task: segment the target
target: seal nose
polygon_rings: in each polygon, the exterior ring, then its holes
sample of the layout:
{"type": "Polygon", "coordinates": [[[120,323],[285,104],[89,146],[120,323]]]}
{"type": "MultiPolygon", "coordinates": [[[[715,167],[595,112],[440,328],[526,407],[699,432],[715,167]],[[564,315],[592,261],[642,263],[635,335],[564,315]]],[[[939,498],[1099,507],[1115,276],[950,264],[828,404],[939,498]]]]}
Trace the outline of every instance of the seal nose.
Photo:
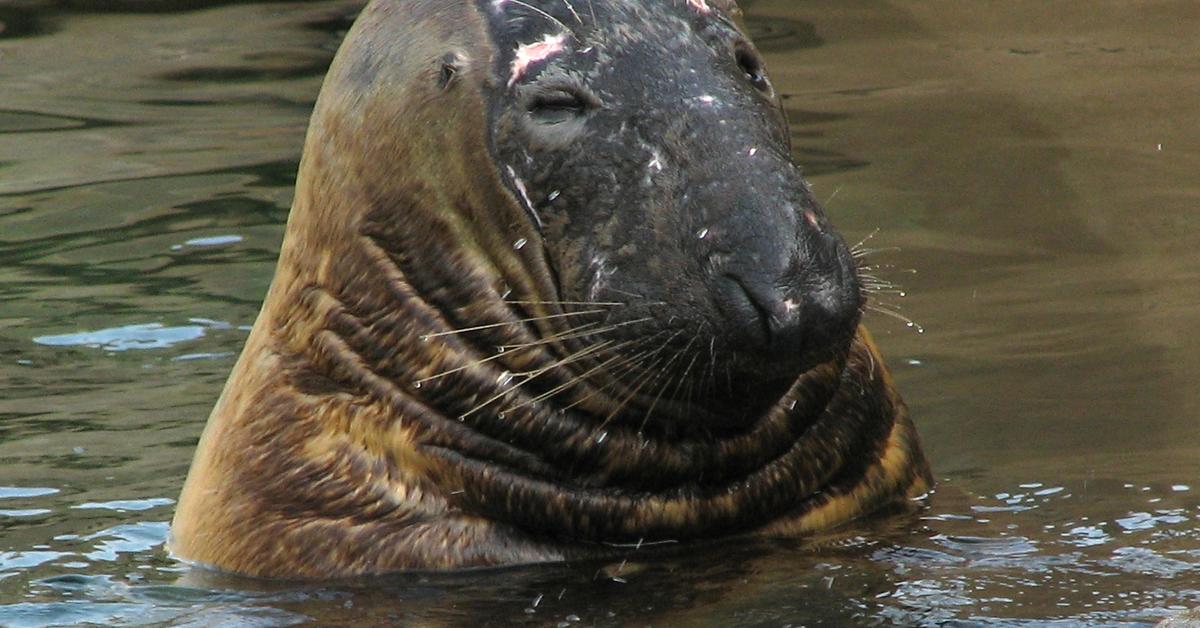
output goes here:
{"type": "Polygon", "coordinates": [[[840,334],[846,315],[838,288],[827,281],[820,286],[810,286],[801,295],[790,287],[750,280],[729,273],[726,277],[729,282],[728,297],[736,322],[745,341],[762,350],[772,359],[798,359],[812,350],[825,347],[833,343],[840,334]]]}
{"type": "Polygon", "coordinates": [[[827,352],[848,338],[858,321],[861,299],[852,261],[837,237],[818,234],[812,246],[802,247],[786,257],[787,261],[782,267],[770,264],[742,265],[728,269],[723,274],[717,296],[720,309],[724,311],[730,337],[750,351],[760,352],[763,358],[774,363],[804,363],[811,366],[814,358],[827,352]]]}

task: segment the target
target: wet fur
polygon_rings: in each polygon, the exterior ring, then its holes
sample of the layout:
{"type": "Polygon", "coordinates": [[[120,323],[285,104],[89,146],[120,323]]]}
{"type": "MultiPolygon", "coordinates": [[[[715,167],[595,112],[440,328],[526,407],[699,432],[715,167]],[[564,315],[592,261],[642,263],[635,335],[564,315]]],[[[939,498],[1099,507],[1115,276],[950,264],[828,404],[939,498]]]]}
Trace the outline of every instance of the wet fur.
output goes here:
{"type": "MultiPolygon", "coordinates": [[[[507,79],[494,71],[497,54],[486,19],[472,3],[449,0],[376,0],[362,13],[330,70],[310,127],[277,273],[254,328],[204,432],[173,523],[170,547],[177,556],[221,569],[260,576],[319,578],[400,570],[523,563],[604,554],[615,544],[710,538],[734,534],[795,535],[825,529],[926,491],[931,482],[915,431],[868,334],[860,327],[851,344],[795,379],[762,415],[726,431],[669,422],[641,423],[613,410],[635,386],[601,368],[648,355],[664,337],[620,341],[603,323],[617,301],[565,300],[539,227],[491,148],[484,92],[507,79]]],[[[726,12],[731,7],[709,0],[705,7],[726,12]]]]}

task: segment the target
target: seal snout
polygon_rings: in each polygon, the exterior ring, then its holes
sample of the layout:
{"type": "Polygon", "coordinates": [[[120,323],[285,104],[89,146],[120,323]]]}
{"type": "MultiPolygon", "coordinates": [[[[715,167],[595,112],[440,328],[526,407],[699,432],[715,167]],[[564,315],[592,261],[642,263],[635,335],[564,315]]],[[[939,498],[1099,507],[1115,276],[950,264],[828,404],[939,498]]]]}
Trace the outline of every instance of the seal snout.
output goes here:
{"type": "Polygon", "coordinates": [[[765,256],[753,256],[744,263],[730,265],[716,280],[714,299],[731,344],[743,352],[769,364],[771,370],[804,370],[838,352],[840,347],[848,342],[860,317],[861,294],[852,259],[837,234],[829,232],[818,232],[814,229],[797,247],[774,263],[762,261],[765,256]]]}

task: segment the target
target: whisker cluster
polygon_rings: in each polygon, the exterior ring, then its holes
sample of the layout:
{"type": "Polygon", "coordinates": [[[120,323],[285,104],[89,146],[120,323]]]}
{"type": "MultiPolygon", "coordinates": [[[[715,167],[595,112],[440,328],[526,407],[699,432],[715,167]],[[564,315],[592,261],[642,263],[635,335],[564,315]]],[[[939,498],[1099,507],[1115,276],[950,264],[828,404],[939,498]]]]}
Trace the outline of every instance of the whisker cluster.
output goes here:
{"type": "Polygon", "coordinates": [[[912,274],[917,272],[913,269],[896,271],[893,265],[867,262],[867,257],[883,252],[898,252],[901,248],[895,247],[870,248],[865,245],[878,234],[879,229],[875,229],[861,240],[850,247],[850,253],[858,266],[857,270],[864,297],[864,310],[878,313],[902,322],[908,327],[914,329],[919,333],[924,333],[923,327],[902,313],[899,305],[879,301],[878,296],[887,295],[904,298],[908,293],[892,280],[882,278],[879,273],[885,271],[904,272],[912,274]]]}

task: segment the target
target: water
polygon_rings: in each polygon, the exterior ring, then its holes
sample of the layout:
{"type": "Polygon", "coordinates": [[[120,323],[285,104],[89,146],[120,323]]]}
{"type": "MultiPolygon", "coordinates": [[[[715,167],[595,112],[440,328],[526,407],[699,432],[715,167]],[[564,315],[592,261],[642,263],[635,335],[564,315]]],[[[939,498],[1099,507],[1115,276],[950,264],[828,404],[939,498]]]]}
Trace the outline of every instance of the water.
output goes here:
{"type": "Polygon", "coordinates": [[[941,484],[931,509],[914,519],[873,521],[817,543],[729,543],[675,553],[669,547],[625,563],[579,564],[303,585],[252,581],[192,571],[166,556],[161,545],[196,439],[266,290],[286,217],[304,127],[324,70],[356,6],[350,2],[212,3],[193,11],[173,2],[31,2],[0,6],[0,625],[97,624],[246,625],[424,623],[847,625],[863,624],[1140,625],[1200,603],[1200,340],[1200,127],[1200,45],[1192,32],[1200,11],[1193,3],[891,2],[760,0],[746,5],[792,119],[796,152],[836,223],[852,242],[869,235],[886,278],[901,282],[908,296],[883,296],[926,329],[924,334],[879,314],[869,320],[913,409],[941,484]]]}

